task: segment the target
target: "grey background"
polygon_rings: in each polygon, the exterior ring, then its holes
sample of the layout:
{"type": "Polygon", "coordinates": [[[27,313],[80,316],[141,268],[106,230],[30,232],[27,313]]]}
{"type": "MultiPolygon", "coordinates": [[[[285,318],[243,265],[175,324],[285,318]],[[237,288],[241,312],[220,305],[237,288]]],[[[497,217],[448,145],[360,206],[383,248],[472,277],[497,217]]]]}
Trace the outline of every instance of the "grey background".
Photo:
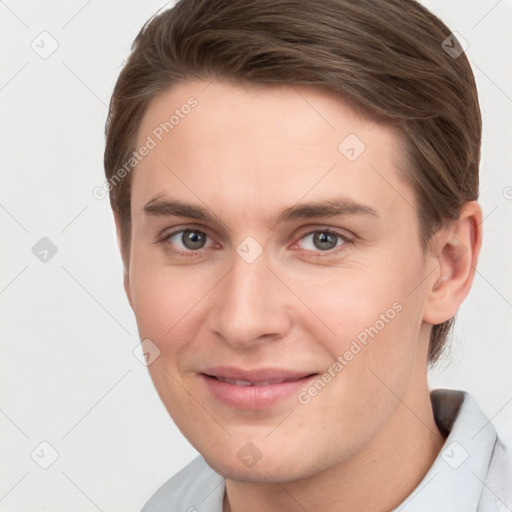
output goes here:
{"type": "MultiPolygon", "coordinates": [[[[92,190],[103,183],[104,124],[111,91],[131,43],[142,24],[166,2],[136,1],[0,1],[0,224],[0,433],[0,511],[138,511],[156,488],[197,454],[181,435],[162,406],[145,369],[133,353],[138,341],[136,325],[122,288],[122,271],[108,199],[94,199],[92,190]]],[[[484,246],[473,288],[459,313],[450,355],[431,374],[431,386],[470,390],[508,444],[512,442],[511,264],[512,182],[510,149],[512,96],[510,32],[512,28],[512,1],[506,0],[455,1],[425,0],[425,4],[465,39],[479,88],[485,126],[481,172],[481,202],[484,212],[484,246]]]]}

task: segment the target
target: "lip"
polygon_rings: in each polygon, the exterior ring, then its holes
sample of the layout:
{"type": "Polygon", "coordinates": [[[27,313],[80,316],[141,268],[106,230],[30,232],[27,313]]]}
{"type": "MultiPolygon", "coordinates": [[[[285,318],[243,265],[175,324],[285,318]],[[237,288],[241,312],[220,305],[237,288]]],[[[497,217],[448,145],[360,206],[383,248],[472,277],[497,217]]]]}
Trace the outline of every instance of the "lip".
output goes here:
{"type": "Polygon", "coordinates": [[[210,393],[219,401],[231,407],[248,410],[257,410],[269,408],[293,394],[297,393],[319,374],[305,371],[304,372],[275,368],[243,369],[235,367],[222,366],[206,369],[198,375],[205,384],[210,393]],[[246,381],[254,384],[248,385],[238,385],[233,382],[228,382],[218,379],[228,379],[234,381],[246,381]]]}

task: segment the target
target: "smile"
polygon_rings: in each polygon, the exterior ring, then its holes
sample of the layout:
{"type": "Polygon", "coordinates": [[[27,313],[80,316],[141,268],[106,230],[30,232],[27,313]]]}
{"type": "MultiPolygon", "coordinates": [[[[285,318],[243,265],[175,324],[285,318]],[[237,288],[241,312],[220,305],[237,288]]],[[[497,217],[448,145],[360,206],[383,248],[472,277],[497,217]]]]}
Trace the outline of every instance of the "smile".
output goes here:
{"type": "Polygon", "coordinates": [[[318,373],[295,372],[275,369],[265,369],[249,371],[228,367],[210,369],[197,375],[205,385],[208,394],[213,400],[233,408],[248,410],[256,410],[267,409],[295,395],[316,377],[318,373]]]}

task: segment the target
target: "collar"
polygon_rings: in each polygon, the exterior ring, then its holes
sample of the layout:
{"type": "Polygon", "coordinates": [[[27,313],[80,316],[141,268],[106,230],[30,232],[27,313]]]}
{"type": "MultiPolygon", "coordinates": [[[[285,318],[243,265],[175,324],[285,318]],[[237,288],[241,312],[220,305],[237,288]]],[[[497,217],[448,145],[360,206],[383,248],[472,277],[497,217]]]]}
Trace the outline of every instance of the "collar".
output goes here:
{"type": "Polygon", "coordinates": [[[392,512],[431,512],[434,506],[442,505],[443,512],[476,512],[480,500],[497,437],[496,430],[470,394],[460,391],[440,389],[431,392],[431,400],[436,423],[441,432],[448,436],[442,449],[430,470],[409,497],[392,512]]]}

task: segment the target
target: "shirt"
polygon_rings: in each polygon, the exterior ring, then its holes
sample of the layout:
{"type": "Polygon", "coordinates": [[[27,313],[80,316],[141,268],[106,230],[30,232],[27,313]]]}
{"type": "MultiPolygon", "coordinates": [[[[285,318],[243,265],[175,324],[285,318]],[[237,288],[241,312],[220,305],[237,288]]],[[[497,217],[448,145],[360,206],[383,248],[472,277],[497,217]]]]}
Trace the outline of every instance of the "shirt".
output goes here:
{"type": "MultiPolygon", "coordinates": [[[[430,393],[435,421],[439,429],[447,438],[433,465],[416,488],[393,512],[512,512],[512,464],[510,452],[500,440],[493,425],[469,393],[461,391],[439,389],[430,393]]],[[[141,512],[222,512],[225,483],[224,478],[209,467],[202,456],[198,456],[157,490],[143,508],[141,512]]]]}

